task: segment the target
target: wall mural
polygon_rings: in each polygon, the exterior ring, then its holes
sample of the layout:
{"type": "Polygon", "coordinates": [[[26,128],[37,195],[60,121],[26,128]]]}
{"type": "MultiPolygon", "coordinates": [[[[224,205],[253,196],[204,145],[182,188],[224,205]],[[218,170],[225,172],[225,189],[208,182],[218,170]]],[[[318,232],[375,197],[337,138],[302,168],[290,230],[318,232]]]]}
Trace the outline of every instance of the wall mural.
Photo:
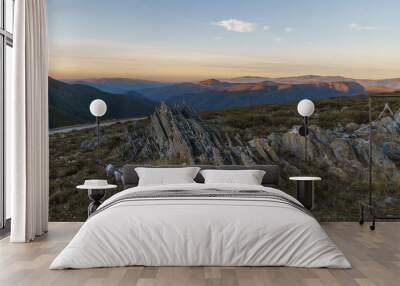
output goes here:
{"type": "MultiPolygon", "coordinates": [[[[168,164],[280,164],[282,171],[282,190],[294,195],[296,186],[287,177],[294,175],[312,174],[324,178],[317,184],[315,216],[321,220],[358,220],[359,201],[368,199],[369,95],[391,94],[400,96],[400,65],[398,32],[400,3],[396,1],[357,0],[353,1],[264,1],[201,1],[140,1],[48,0],[50,54],[49,91],[50,135],[50,221],[81,221],[86,219],[87,193],[74,188],[86,179],[107,177],[114,183],[119,170],[125,163],[168,164]],[[317,106],[310,120],[308,161],[304,162],[304,138],[298,134],[304,119],[296,111],[298,100],[310,98],[317,106]],[[95,99],[103,99],[107,105],[107,113],[102,117],[100,159],[97,164],[95,118],[89,113],[89,105],[95,99]]],[[[400,198],[398,188],[400,181],[400,100],[395,98],[374,98],[372,109],[372,118],[374,197],[385,212],[400,212],[400,198]]]]}

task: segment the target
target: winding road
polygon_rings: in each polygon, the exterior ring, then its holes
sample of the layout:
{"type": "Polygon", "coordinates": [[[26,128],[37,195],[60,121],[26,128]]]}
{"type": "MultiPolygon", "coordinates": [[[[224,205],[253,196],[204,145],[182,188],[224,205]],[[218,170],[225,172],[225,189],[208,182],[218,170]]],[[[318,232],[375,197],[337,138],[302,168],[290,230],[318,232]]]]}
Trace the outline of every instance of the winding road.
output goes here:
{"type": "MultiPolygon", "coordinates": [[[[84,124],[69,126],[65,127],[55,128],[49,130],[49,135],[51,135],[61,133],[67,133],[69,132],[81,130],[95,128],[97,124],[93,123],[89,123],[91,124],[84,124]]],[[[104,126],[109,126],[118,123],[123,123],[137,121],[142,120],[147,118],[149,117],[138,117],[136,118],[118,119],[106,121],[102,121],[101,124],[102,128],[104,126]]]]}

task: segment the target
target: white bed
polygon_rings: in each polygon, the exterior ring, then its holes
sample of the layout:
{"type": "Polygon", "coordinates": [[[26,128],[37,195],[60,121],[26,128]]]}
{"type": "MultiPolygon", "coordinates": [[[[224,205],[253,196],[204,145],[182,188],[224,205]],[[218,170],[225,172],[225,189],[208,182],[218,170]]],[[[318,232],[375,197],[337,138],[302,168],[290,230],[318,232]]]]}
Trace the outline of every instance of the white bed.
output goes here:
{"type": "Polygon", "coordinates": [[[283,197],[295,203],[299,204],[295,199],[279,190],[262,186],[231,184],[204,184],[192,183],[155,186],[145,186],[130,188],[111,197],[100,206],[99,212],[88,219],[68,245],[51,264],[50,269],[108,267],[135,265],[156,266],[277,266],[351,268],[349,262],[313,217],[290,204],[277,200],[266,200],[261,198],[231,197],[200,197],[180,196],[127,200],[120,199],[146,191],[161,192],[171,190],[208,192],[211,188],[220,191],[241,191],[246,190],[263,191],[283,197]]]}

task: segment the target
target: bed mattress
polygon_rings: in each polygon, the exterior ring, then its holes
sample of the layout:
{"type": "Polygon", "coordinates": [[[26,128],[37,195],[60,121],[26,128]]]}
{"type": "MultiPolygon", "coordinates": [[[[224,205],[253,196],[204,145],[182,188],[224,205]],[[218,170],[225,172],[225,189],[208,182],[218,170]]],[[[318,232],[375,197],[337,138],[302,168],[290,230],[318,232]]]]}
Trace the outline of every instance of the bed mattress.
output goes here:
{"type": "Polygon", "coordinates": [[[106,200],[99,208],[84,224],[72,240],[51,264],[50,269],[109,267],[137,265],[152,266],[277,266],[351,268],[350,264],[343,254],[325,232],[314,217],[294,198],[279,190],[262,186],[231,184],[194,184],[185,184],[136,187],[121,192],[106,200]]]}

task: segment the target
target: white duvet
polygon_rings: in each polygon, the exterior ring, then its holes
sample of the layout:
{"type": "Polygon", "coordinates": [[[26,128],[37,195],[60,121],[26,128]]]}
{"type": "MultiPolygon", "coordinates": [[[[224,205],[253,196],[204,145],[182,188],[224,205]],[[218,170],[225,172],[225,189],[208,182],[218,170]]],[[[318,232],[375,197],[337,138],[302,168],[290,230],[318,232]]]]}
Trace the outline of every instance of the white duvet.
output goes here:
{"type": "MultiPolygon", "coordinates": [[[[51,264],[50,269],[106,267],[135,265],[158,266],[279,266],[351,268],[350,264],[314,218],[289,205],[254,199],[211,198],[157,199],[121,202],[89,218],[72,240],[51,264]]],[[[221,184],[181,184],[175,185],[136,187],[121,192],[108,199],[104,204],[131,192],[162,190],[202,190],[206,188],[214,188],[230,190],[264,190],[285,196],[295,201],[292,197],[276,189],[253,185],[221,184]]]]}

